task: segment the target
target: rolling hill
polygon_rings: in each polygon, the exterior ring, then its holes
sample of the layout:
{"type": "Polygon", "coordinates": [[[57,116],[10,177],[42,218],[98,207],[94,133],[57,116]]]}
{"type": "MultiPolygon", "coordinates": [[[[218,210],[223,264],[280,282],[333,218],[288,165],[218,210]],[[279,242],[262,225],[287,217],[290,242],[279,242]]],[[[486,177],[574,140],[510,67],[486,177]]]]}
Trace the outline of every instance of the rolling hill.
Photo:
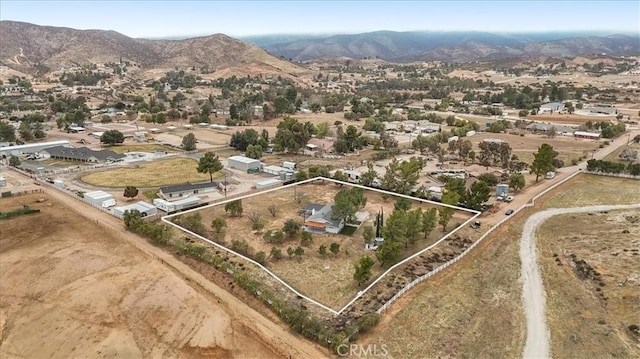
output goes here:
{"type": "Polygon", "coordinates": [[[117,62],[121,58],[137,64],[143,69],[171,69],[175,67],[206,67],[212,71],[216,71],[247,67],[267,73],[294,73],[303,70],[293,64],[270,55],[261,48],[221,34],[180,40],[157,40],[135,39],[113,31],[95,30],[79,30],[61,27],[41,26],[22,22],[8,21],[0,21],[0,64],[25,73],[45,72],[67,66],[109,62],[117,62]]]}
{"type": "MultiPolygon", "coordinates": [[[[627,35],[589,36],[572,33],[526,34],[495,34],[483,32],[405,32],[380,31],[368,33],[330,36],[322,38],[304,38],[293,41],[264,45],[263,47],[270,53],[297,61],[305,61],[322,57],[349,57],[355,59],[373,57],[396,62],[425,61],[435,61],[465,62],[481,60],[494,60],[503,58],[551,56],[556,57],[571,57],[583,55],[606,53],[610,55],[640,55],[640,37],[627,35]]],[[[261,43],[270,43],[262,38],[261,43]]]]}

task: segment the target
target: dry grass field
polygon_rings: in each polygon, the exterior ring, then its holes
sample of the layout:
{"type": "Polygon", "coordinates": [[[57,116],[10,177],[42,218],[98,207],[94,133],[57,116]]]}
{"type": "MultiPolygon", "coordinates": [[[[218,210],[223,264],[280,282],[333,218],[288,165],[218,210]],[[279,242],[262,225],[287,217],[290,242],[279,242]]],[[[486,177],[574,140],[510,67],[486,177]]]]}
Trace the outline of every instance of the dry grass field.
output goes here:
{"type": "Polygon", "coordinates": [[[526,120],[532,120],[540,122],[544,122],[561,124],[576,125],[581,125],[589,121],[596,122],[615,120],[615,116],[591,116],[571,114],[541,114],[539,115],[528,116],[526,120]]]}
{"type": "MultiPolygon", "coordinates": [[[[519,242],[523,226],[529,216],[542,208],[579,206],[602,204],[624,204],[640,202],[639,181],[600,176],[581,175],[554,190],[537,202],[537,207],[520,212],[509,225],[501,228],[485,239],[472,254],[451,268],[421,284],[398,301],[382,317],[382,321],[371,334],[363,338],[359,343],[366,344],[373,343],[386,344],[392,358],[439,357],[500,358],[521,357],[526,333],[522,307],[519,252],[519,242]]],[[[552,345],[556,329],[552,326],[552,345]]],[[[610,354],[590,357],[611,357],[610,354]]],[[[564,293],[573,297],[568,288],[564,293]]]]}
{"type": "Polygon", "coordinates": [[[538,231],[538,250],[547,299],[547,320],[551,333],[552,355],[556,358],[597,358],[614,357],[623,358],[640,357],[640,332],[634,332],[629,329],[632,325],[640,326],[640,210],[626,210],[603,213],[592,213],[557,216],[547,221],[538,231]]]}
{"type": "MultiPolygon", "coordinates": [[[[210,180],[209,174],[197,173],[197,161],[189,158],[174,158],[165,160],[157,161],[144,164],[105,170],[91,173],[81,177],[82,181],[91,185],[103,187],[117,187],[134,186],[139,188],[148,187],[153,187],[177,184],[188,182],[201,182],[210,180]]],[[[219,175],[214,174],[214,178],[219,177],[219,175]]]]}
{"type": "Polygon", "coordinates": [[[571,160],[580,157],[590,155],[599,145],[599,141],[576,139],[572,137],[560,136],[550,138],[538,135],[527,134],[523,136],[504,134],[484,133],[470,138],[474,145],[477,154],[479,151],[478,144],[482,139],[491,138],[495,138],[502,139],[509,143],[513,150],[513,154],[516,154],[524,162],[531,163],[533,159],[533,155],[543,143],[550,144],[555,150],[559,152],[558,159],[563,160],[566,165],[570,165],[571,160]]]}
{"type": "Polygon", "coordinates": [[[45,195],[39,193],[0,200],[0,209],[19,208],[24,204],[41,209],[40,213],[3,220],[0,227],[0,358],[105,358],[164,357],[183,358],[278,357],[253,334],[252,329],[244,326],[220,304],[186,284],[183,279],[157,261],[151,259],[122,239],[45,195]],[[36,203],[38,198],[45,198],[46,202],[36,203]]]}
{"type": "Polygon", "coordinates": [[[554,208],[575,207],[605,204],[627,204],[640,203],[640,182],[636,180],[603,176],[582,174],[560,186],[545,197],[548,198],[544,201],[543,208],[554,208]]]}
{"type": "MultiPolygon", "coordinates": [[[[282,229],[284,222],[291,218],[301,223],[305,221],[300,212],[306,203],[331,204],[336,193],[342,188],[330,182],[317,182],[300,185],[294,188],[288,188],[259,195],[242,200],[243,212],[242,217],[229,217],[224,211],[224,205],[212,207],[198,211],[202,217],[202,222],[208,227],[214,218],[219,217],[225,218],[227,225],[224,239],[228,247],[232,240],[245,239],[256,253],[262,251],[268,254],[273,246],[281,248],[284,258],[278,261],[269,259],[266,266],[299,291],[335,309],[341,309],[361,289],[353,279],[353,264],[363,255],[368,255],[375,259],[375,252],[365,251],[361,227],[351,235],[313,234],[313,244],[304,248],[305,254],[299,259],[288,259],[287,248],[300,246],[300,235],[279,245],[268,243],[263,239],[263,233],[257,233],[251,229],[250,213],[257,212],[265,225],[263,231],[282,229]],[[340,245],[340,253],[335,257],[329,252],[325,258],[318,253],[319,246],[323,244],[328,248],[333,241],[340,245]],[[266,208],[273,203],[278,207],[278,213],[274,219],[266,208]],[[302,201],[299,205],[294,198],[295,192],[305,194],[302,201]]],[[[373,223],[377,212],[382,208],[386,219],[392,213],[395,202],[394,198],[383,199],[379,193],[366,190],[367,204],[362,211],[370,213],[364,225],[373,223]]],[[[428,239],[422,239],[405,250],[407,256],[437,241],[445,234],[438,228],[432,232],[428,239]]],[[[449,230],[470,217],[466,212],[458,211],[452,219],[449,230]]],[[[385,269],[376,264],[373,269],[374,278],[385,269]]],[[[432,205],[414,201],[413,207],[430,208],[432,205]]]]}

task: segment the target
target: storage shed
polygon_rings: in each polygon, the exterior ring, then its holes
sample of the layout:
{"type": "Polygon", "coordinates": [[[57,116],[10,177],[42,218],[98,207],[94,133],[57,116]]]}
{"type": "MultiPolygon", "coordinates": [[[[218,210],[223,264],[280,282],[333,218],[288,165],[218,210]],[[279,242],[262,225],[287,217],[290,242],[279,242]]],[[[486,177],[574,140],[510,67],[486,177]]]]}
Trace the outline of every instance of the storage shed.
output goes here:
{"type": "Polygon", "coordinates": [[[103,191],[94,191],[85,193],[83,198],[85,202],[97,207],[106,208],[111,207],[116,205],[115,198],[110,194],[103,191]]]}
{"type": "Polygon", "coordinates": [[[115,216],[122,218],[125,212],[129,210],[138,210],[142,215],[142,217],[152,216],[157,214],[157,208],[151,204],[147,203],[143,201],[138,202],[125,206],[114,207],[113,212],[115,216]]]}
{"type": "Polygon", "coordinates": [[[496,187],[496,196],[499,197],[504,197],[508,196],[509,192],[509,185],[507,184],[498,184],[496,187]]]}
{"type": "Polygon", "coordinates": [[[282,184],[282,181],[278,179],[271,179],[267,180],[256,183],[255,188],[257,189],[261,189],[271,187],[282,184]]]}
{"type": "Polygon", "coordinates": [[[171,212],[191,208],[199,204],[201,200],[199,197],[192,196],[194,197],[189,197],[183,198],[173,202],[164,200],[159,198],[154,199],[153,203],[157,208],[162,210],[166,212],[171,212]]]}
{"type": "Polygon", "coordinates": [[[228,158],[228,164],[227,162],[228,167],[244,171],[245,172],[258,172],[260,169],[260,161],[258,160],[243,156],[233,156],[228,158]]]}

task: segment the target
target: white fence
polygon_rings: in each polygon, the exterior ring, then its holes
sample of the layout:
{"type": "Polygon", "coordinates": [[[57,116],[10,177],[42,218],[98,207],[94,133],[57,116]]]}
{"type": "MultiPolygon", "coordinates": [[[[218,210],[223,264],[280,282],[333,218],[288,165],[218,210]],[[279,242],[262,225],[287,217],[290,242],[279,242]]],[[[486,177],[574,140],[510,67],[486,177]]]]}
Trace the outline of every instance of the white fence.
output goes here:
{"type": "Polygon", "coordinates": [[[584,171],[584,173],[595,175],[606,176],[623,178],[634,179],[640,180],[640,176],[635,176],[630,174],[622,173],[611,173],[596,171],[584,171]]]}
{"type": "Polygon", "coordinates": [[[464,257],[487,237],[491,233],[522,210],[526,208],[534,206],[536,200],[550,191],[574,177],[582,172],[575,172],[563,180],[553,185],[537,195],[533,197],[531,201],[516,209],[512,215],[504,218],[486,231],[483,235],[468,248],[459,255],[451,260],[441,265],[427,274],[417,278],[403,288],[376,311],[380,314],[385,311],[388,307],[408,291],[416,285],[421,282],[438,273],[464,257]]]}

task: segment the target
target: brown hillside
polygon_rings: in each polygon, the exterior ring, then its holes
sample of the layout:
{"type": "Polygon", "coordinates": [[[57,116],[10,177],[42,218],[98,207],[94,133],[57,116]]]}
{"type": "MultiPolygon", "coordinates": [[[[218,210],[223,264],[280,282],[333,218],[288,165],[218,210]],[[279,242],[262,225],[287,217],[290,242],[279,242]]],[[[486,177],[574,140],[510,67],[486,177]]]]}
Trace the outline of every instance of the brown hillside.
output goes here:
{"type": "Polygon", "coordinates": [[[192,67],[207,68],[212,71],[251,65],[258,68],[264,67],[267,72],[281,72],[286,74],[301,72],[301,68],[271,55],[257,47],[221,34],[182,40],[156,40],[134,39],[113,31],[95,30],[78,30],[67,28],[35,25],[27,23],[10,21],[0,21],[0,63],[13,69],[28,73],[43,72],[50,70],[57,70],[61,67],[115,61],[122,59],[139,64],[144,70],[192,67]]]}

